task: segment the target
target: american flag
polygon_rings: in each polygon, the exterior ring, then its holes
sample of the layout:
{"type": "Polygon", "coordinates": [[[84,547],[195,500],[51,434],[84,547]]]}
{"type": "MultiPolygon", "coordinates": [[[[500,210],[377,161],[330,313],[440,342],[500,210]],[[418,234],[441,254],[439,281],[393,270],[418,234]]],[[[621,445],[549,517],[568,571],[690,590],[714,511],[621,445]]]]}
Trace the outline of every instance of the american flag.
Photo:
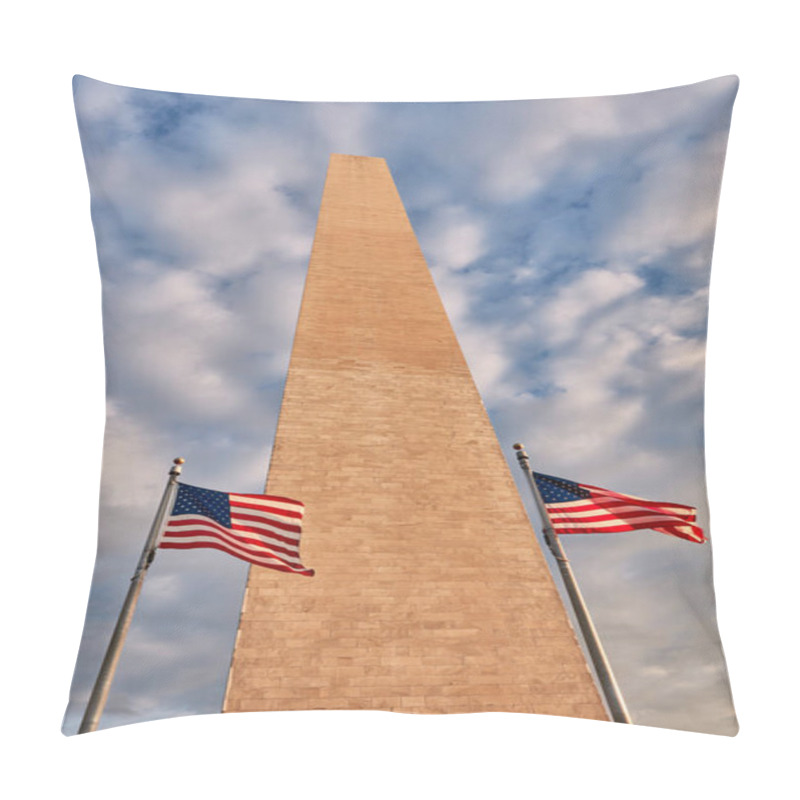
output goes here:
{"type": "Polygon", "coordinates": [[[696,508],[672,503],[655,502],[589,485],[534,472],[535,480],[555,532],[567,534],[620,532],[641,529],[650,529],[699,543],[706,541],[703,530],[696,524],[696,508]]]}
{"type": "Polygon", "coordinates": [[[312,576],[315,570],[305,568],[299,558],[300,535],[304,506],[301,502],[287,498],[257,494],[230,494],[179,483],[174,505],[159,546],[170,549],[215,548],[256,565],[280,571],[312,576]]]}

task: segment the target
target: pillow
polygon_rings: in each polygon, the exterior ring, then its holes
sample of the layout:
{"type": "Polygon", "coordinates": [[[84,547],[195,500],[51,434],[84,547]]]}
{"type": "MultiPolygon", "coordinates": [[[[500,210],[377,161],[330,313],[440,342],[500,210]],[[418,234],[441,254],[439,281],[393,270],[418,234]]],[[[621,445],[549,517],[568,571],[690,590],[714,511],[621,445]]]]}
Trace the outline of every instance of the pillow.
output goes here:
{"type": "Polygon", "coordinates": [[[64,729],[67,734],[186,714],[301,709],[378,709],[414,713],[519,711],[732,735],[738,730],[715,615],[703,450],[703,386],[709,274],[722,170],[737,79],[729,76],[677,88],[624,96],[476,103],[300,103],[191,95],[126,88],[76,76],[74,91],[102,278],[107,391],[98,556],[64,729]]]}

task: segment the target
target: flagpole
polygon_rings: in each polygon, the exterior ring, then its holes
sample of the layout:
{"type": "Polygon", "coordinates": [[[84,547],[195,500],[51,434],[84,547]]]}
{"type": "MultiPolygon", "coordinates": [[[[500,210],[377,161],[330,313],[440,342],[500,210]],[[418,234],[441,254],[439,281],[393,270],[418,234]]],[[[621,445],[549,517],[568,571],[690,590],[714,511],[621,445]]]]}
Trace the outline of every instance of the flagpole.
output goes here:
{"type": "Polygon", "coordinates": [[[553,527],[548,513],[531,470],[529,458],[522,444],[514,444],[519,465],[525,474],[533,494],[543,525],[544,538],[559,567],[562,579],[571,603],[613,720],[622,723],[631,723],[631,718],[592,620],[560,541],[553,527]]]}
{"type": "Polygon", "coordinates": [[[165,521],[171,510],[177,486],[177,479],[185,462],[184,458],[175,458],[169,473],[169,477],[154,520],[131,582],[97,677],[78,732],[80,734],[96,730],[103,711],[121,652],[141,590],[145,575],[154,558],[165,521]]]}

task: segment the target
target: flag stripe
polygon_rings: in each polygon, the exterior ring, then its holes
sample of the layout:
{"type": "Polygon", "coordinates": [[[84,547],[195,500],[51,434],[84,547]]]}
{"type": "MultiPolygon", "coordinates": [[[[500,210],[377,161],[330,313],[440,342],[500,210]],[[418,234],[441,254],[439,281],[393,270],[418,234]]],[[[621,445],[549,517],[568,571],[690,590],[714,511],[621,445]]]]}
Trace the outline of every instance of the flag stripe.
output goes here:
{"type": "Polygon", "coordinates": [[[279,571],[310,576],[314,576],[314,570],[305,568],[301,569],[294,568],[276,561],[270,560],[268,556],[247,555],[247,556],[232,552],[228,547],[212,540],[205,540],[178,542],[170,540],[159,545],[165,549],[200,549],[205,548],[216,549],[254,564],[279,571]]]}
{"type": "Polygon", "coordinates": [[[231,509],[246,509],[254,514],[275,517],[281,519],[303,519],[303,509],[283,509],[277,506],[269,506],[255,503],[231,502],[231,509]]]}
{"type": "Polygon", "coordinates": [[[619,519],[630,520],[638,517],[664,520],[672,522],[694,522],[694,520],[678,517],[666,516],[648,508],[632,508],[628,506],[623,509],[615,509],[611,511],[601,508],[590,510],[567,513],[553,510],[550,516],[554,524],[559,521],[582,523],[601,522],[607,519],[619,519]]]}
{"type": "Polygon", "coordinates": [[[617,530],[632,530],[644,528],[650,528],[654,525],[664,526],[664,518],[656,516],[646,516],[625,520],[606,519],[592,522],[576,522],[566,521],[559,523],[551,519],[555,531],[572,532],[585,532],[602,531],[611,532],[617,530]]]}
{"type": "Polygon", "coordinates": [[[598,496],[589,500],[583,499],[565,502],[557,502],[557,507],[566,511],[572,509],[601,507],[611,509],[617,507],[628,507],[647,508],[667,514],[680,517],[695,517],[696,509],[689,507],[643,502],[631,503],[629,499],[613,498],[598,496]]]}
{"type": "Polygon", "coordinates": [[[302,512],[305,506],[302,502],[279,496],[250,494],[232,494],[229,495],[231,504],[248,503],[284,508],[287,510],[294,510],[302,512]]]}
{"type": "Polygon", "coordinates": [[[192,520],[182,520],[184,527],[170,527],[170,538],[183,538],[195,535],[205,535],[217,537],[224,541],[230,541],[234,543],[248,544],[262,549],[267,546],[271,551],[279,552],[294,558],[299,562],[299,553],[296,546],[286,547],[257,534],[246,536],[231,531],[205,518],[200,517],[192,520]]]}
{"type": "Polygon", "coordinates": [[[652,528],[654,531],[678,536],[702,543],[706,540],[702,528],[695,525],[679,525],[669,527],[663,526],[652,528]]]}
{"type": "Polygon", "coordinates": [[[301,561],[290,553],[277,554],[284,549],[271,546],[267,552],[261,543],[255,540],[241,539],[229,536],[211,527],[197,526],[197,527],[183,531],[178,534],[173,533],[169,538],[169,542],[208,541],[216,541],[234,551],[262,557],[266,555],[286,564],[294,564],[302,568],[301,561]]]}
{"type": "Polygon", "coordinates": [[[285,531],[297,533],[299,534],[301,530],[301,526],[292,522],[287,522],[273,516],[250,510],[246,513],[235,511],[232,506],[231,515],[238,520],[243,520],[255,523],[263,523],[285,531]]]}
{"type": "Polygon", "coordinates": [[[266,527],[250,524],[246,525],[242,525],[232,522],[231,529],[235,531],[245,531],[293,546],[296,548],[300,541],[299,535],[295,536],[287,535],[283,533],[278,533],[266,527]]]}
{"type": "Polygon", "coordinates": [[[619,525],[630,527],[649,527],[650,523],[663,525],[665,521],[662,515],[643,514],[639,513],[622,516],[608,516],[596,517],[590,520],[576,520],[569,518],[560,520],[551,516],[551,520],[555,528],[562,527],[586,529],[597,528],[606,528],[610,526],[619,525]]]}
{"type": "Polygon", "coordinates": [[[257,536],[262,537],[267,544],[271,540],[296,547],[300,540],[300,536],[287,536],[283,532],[278,533],[267,527],[250,525],[242,525],[232,522],[230,528],[223,526],[207,517],[199,517],[191,515],[172,516],[168,526],[169,532],[178,531],[182,528],[195,526],[199,520],[208,525],[213,525],[222,531],[235,531],[250,532],[257,536]]]}
{"type": "MultiPolygon", "coordinates": [[[[640,517],[650,517],[654,519],[664,519],[664,515],[647,508],[636,508],[628,505],[611,510],[603,508],[596,508],[583,511],[573,511],[563,512],[559,510],[552,510],[551,517],[555,523],[555,519],[573,520],[583,522],[601,521],[605,519],[624,519],[640,517]]],[[[690,522],[694,520],[686,519],[682,521],[690,522]]],[[[676,519],[684,519],[677,516],[676,519]]]]}
{"type": "Polygon", "coordinates": [[[689,510],[695,510],[693,507],[680,504],[660,502],[661,501],[653,501],[631,495],[627,495],[587,484],[580,484],[583,488],[588,490],[594,494],[607,496],[625,500],[634,501],[640,504],[649,505],[654,505],[689,510]]]}

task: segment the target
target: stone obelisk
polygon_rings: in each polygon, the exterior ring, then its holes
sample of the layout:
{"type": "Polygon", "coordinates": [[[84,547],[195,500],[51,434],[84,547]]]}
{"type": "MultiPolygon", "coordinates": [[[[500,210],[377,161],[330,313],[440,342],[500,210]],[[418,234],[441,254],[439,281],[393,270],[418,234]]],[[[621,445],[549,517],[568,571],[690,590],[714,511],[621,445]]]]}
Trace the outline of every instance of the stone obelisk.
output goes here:
{"type": "Polygon", "coordinates": [[[265,491],[297,498],[306,504],[302,546],[303,562],[317,571],[313,579],[251,567],[222,711],[313,709],[378,709],[425,713],[517,711],[601,719],[608,717],[534,535],[508,467],[456,339],[384,159],[333,154],[330,161],[265,491]]]}

